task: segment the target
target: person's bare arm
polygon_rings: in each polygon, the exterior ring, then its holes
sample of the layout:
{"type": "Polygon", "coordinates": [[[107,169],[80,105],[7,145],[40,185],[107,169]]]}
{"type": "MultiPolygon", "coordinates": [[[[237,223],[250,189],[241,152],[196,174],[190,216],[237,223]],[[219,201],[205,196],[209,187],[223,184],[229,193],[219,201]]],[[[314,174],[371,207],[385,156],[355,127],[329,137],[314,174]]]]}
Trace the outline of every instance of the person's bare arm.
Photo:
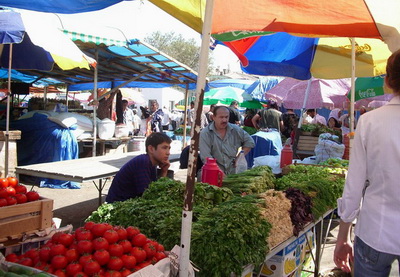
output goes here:
{"type": "Polygon", "coordinates": [[[252,119],[252,122],[255,128],[258,129],[259,129],[259,127],[258,122],[260,118],[260,115],[256,114],[252,119]]]}
{"type": "Polygon", "coordinates": [[[334,252],[334,261],[337,267],[346,272],[351,272],[350,262],[353,262],[353,246],[350,235],[351,233],[352,222],[347,223],[341,220],[340,222],[336,245],[334,252]]]}

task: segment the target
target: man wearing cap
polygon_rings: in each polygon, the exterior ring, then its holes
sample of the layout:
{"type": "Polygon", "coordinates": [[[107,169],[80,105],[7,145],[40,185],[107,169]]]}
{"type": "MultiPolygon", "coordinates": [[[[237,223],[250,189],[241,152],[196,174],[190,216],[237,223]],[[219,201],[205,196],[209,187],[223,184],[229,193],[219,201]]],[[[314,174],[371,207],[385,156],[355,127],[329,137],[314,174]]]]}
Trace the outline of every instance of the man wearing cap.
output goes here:
{"type": "Polygon", "coordinates": [[[260,111],[252,118],[252,122],[256,129],[274,129],[280,132],[283,128],[283,125],[282,114],[278,109],[277,103],[273,100],[269,100],[267,106],[267,107],[260,111]]]}

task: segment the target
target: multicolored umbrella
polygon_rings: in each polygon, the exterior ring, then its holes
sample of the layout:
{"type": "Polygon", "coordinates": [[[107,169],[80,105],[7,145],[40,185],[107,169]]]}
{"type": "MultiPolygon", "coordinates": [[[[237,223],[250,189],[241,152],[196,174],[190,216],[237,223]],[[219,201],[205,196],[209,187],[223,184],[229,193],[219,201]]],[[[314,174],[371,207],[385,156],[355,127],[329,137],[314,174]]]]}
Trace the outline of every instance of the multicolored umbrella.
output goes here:
{"type": "MultiPolygon", "coordinates": [[[[230,41],[248,37],[257,36],[278,32],[284,32],[307,37],[347,37],[376,38],[385,40],[392,52],[400,48],[400,18],[396,15],[400,9],[400,1],[384,0],[377,1],[371,0],[356,0],[352,1],[342,0],[329,1],[301,0],[287,1],[283,2],[279,0],[255,0],[251,1],[233,0],[228,2],[224,0],[214,0],[211,30],[213,37],[221,41],[230,41]]],[[[201,34],[205,13],[205,6],[207,1],[201,0],[180,1],[176,0],[149,0],[154,4],[201,34]]]]}
{"type": "MultiPolygon", "coordinates": [[[[31,16],[31,12],[26,11],[21,14],[8,11],[0,12],[0,21],[7,25],[7,19],[12,13],[14,19],[22,22],[24,30],[22,34],[23,40],[18,42],[13,42],[13,52],[11,66],[12,69],[33,69],[51,71],[56,63],[61,69],[68,70],[76,67],[90,69],[90,65],[96,66],[96,61],[86,55],[65,35],[58,29],[53,26],[48,26],[37,20],[37,17],[31,16]]],[[[9,67],[9,44],[4,44],[1,56],[1,65],[4,69],[9,67]]]]}
{"type": "MultiPolygon", "coordinates": [[[[241,66],[243,71],[250,74],[262,75],[281,76],[289,77],[301,80],[307,80],[312,76],[323,79],[338,79],[351,77],[352,64],[351,57],[352,48],[350,39],[346,38],[310,38],[298,37],[285,33],[277,33],[273,35],[254,37],[223,43],[227,46],[237,55],[241,62],[241,66]]],[[[376,39],[366,39],[356,38],[356,58],[355,71],[356,77],[366,77],[377,76],[385,74],[386,66],[386,60],[391,54],[386,44],[380,40],[376,39]]]]}

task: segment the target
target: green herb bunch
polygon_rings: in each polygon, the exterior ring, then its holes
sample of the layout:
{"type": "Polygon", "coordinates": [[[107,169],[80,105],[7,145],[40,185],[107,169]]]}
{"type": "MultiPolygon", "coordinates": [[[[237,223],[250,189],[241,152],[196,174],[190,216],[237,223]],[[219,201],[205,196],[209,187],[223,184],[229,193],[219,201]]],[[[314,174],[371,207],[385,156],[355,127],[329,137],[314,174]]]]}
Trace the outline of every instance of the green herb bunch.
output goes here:
{"type": "Polygon", "coordinates": [[[240,276],[244,265],[253,264],[258,265],[262,263],[268,250],[267,240],[271,226],[261,215],[260,210],[257,206],[258,200],[253,196],[245,196],[243,197],[236,197],[229,201],[220,204],[212,209],[204,211],[193,225],[191,254],[191,258],[196,265],[200,268],[199,276],[229,276],[232,272],[240,276]]]}

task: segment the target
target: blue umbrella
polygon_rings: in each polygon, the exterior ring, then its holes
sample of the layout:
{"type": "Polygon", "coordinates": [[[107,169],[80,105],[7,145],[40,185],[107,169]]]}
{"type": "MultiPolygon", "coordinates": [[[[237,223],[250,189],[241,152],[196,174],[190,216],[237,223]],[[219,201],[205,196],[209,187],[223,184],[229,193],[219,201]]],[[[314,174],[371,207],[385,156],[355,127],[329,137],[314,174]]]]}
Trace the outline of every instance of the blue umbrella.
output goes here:
{"type": "Polygon", "coordinates": [[[21,16],[17,13],[9,12],[2,12],[0,18],[0,40],[1,44],[10,44],[9,52],[8,83],[7,99],[6,122],[5,147],[5,158],[4,177],[7,177],[8,173],[9,146],[9,127],[10,105],[10,96],[9,96],[11,89],[11,62],[10,62],[12,55],[12,43],[19,43],[22,41],[25,31],[21,16]]]}
{"type": "Polygon", "coordinates": [[[268,99],[265,97],[265,93],[274,87],[285,78],[281,77],[259,77],[259,79],[254,82],[251,86],[246,89],[244,93],[249,94],[253,100],[257,100],[263,102],[267,102],[268,99]]]}

